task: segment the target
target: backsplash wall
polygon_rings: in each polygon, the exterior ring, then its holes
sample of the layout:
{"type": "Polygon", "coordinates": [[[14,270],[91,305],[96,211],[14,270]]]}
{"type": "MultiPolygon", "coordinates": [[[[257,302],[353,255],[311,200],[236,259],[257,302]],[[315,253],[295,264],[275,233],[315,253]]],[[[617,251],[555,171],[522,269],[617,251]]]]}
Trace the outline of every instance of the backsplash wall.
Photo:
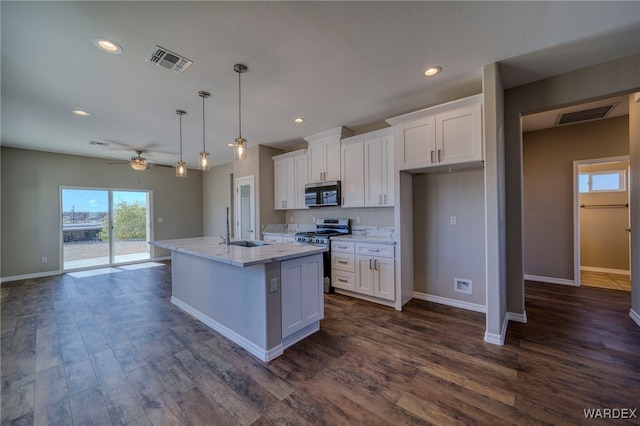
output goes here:
{"type": "Polygon", "coordinates": [[[304,224],[314,224],[313,218],[347,218],[351,219],[351,225],[383,226],[392,227],[394,224],[394,210],[392,207],[370,208],[351,208],[329,207],[321,207],[317,208],[311,208],[303,210],[294,210],[286,211],[286,219],[287,223],[304,224]],[[360,222],[356,223],[359,216],[360,222]]]}

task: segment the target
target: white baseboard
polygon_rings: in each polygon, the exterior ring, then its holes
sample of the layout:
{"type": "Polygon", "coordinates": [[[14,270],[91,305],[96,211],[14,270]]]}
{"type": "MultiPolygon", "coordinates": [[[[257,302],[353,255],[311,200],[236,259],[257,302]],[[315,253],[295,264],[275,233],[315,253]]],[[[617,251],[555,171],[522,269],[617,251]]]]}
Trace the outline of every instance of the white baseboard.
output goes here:
{"type": "Polygon", "coordinates": [[[630,309],[629,315],[638,326],[640,326],[640,314],[637,313],[637,312],[632,309],[630,309]]]}
{"type": "Polygon", "coordinates": [[[509,316],[510,315],[506,314],[502,325],[500,334],[485,332],[484,340],[489,343],[496,345],[503,346],[505,341],[506,335],[509,320],[509,316]]]}
{"type": "Polygon", "coordinates": [[[0,283],[22,280],[39,278],[51,276],[60,275],[62,271],[58,270],[53,271],[49,271],[37,273],[28,274],[20,275],[5,277],[0,278],[0,283]]]}
{"type": "Polygon", "coordinates": [[[523,323],[527,323],[527,316],[526,312],[522,313],[507,312],[507,318],[509,321],[513,321],[523,323]]]}
{"type": "Polygon", "coordinates": [[[630,275],[630,271],[628,270],[624,270],[608,268],[593,267],[587,266],[580,266],[580,271],[592,272],[609,273],[613,274],[626,275],[630,275]]]}
{"type": "Polygon", "coordinates": [[[171,256],[170,255],[168,256],[155,257],[151,260],[154,261],[160,261],[171,260],[171,256]]]}
{"type": "Polygon", "coordinates": [[[473,311],[477,312],[486,313],[486,306],[484,305],[477,304],[439,296],[414,291],[413,296],[414,298],[431,302],[438,303],[454,307],[473,311]]]}
{"type": "Polygon", "coordinates": [[[267,362],[272,360],[281,355],[284,351],[281,344],[269,350],[264,349],[242,336],[180,300],[172,296],[171,303],[191,315],[222,335],[240,346],[262,361],[267,362]]]}
{"type": "Polygon", "coordinates": [[[550,277],[541,276],[525,274],[524,277],[525,280],[535,281],[540,282],[547,283],[564,285],[573,286],[577,286],[574,280],[550,277]]]}

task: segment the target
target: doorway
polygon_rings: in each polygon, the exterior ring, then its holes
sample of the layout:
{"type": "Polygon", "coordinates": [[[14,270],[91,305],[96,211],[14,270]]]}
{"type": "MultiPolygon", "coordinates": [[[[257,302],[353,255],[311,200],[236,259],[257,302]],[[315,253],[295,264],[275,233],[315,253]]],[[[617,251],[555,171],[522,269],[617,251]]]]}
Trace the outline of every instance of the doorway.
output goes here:
{"type": "Polygon", "coordinates": [[[255,239],[255,204],[254,181],[254,175],[235,179],[235,238],[241,240],[251,240],[255,239]]]}
{"type": "Polygon", "coordinates": [[[631,291],[630,272],[630,234],[629,193],[630,176],[629,156],[574,161],[574,233],[576,240],[574,245],[575,255],[575,269],[576,285],[580,285],[626,291],[631,291]]]}
{"type": "Polygon", "coordinates": [[[148,243],[151,237],[151,214],[150,210],[152,193],[149,191],[96,189],[72,187],[62,187],[60,190],[61,208],[62,271],[66,271],[109,266],[150,260],[150,247],[148,243]]]}

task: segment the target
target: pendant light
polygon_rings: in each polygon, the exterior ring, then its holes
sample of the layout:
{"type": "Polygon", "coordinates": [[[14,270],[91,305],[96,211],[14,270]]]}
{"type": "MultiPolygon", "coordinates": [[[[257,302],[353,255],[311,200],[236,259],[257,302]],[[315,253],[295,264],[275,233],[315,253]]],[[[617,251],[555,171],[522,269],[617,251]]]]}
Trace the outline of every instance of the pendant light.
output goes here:
{"type": "Polygon", "coordinates": [[[180,119],[180,161],[176,163],[176,177],[185,178],[187,177],[187,170],[186,163],[182,161],[182,116],[186,114],[186,111],[182,110],[176,110],[176,114],[178,114],[180,119]]]}
{"type": "Polygon", "coordinates": [[[208,171],[210,168],[209,155],[206,151],[205,142],[205,99],[209,97],[211,93],[204,91],[199,91],[198,94],[202,99],[202,124],[203,128],[202,133],[203,147],[202,151],[199,156],[198,164],[198,168],[203,171],[208,171]]]}
{"type": "Polygon", "coordinates": [[[247,71],[248,69],[245,65],[241,64],[234,64],[234,71],[238,73],[239,83],[239,137],[235,139],[234,150],[234,159],[239,160],[246,159],[247,157],[246,148],[247,150],[247,141],[242,138],[241,129],[241,74],[247,71]]]}

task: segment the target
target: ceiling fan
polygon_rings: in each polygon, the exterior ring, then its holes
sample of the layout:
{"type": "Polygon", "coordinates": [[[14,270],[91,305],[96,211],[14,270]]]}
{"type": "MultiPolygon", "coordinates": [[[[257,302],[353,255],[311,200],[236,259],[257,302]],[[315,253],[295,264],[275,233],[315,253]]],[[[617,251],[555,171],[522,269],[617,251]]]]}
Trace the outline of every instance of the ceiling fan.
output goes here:
{"type": "Polygon", "coordinates": [[[107,163],[110,164],[127,164],[133,169],[137,171],[143,171],[153,166],[168,167],[173,167],[171,166],[167,166],[153,163],[141,156],[144,151],[142,150],[135,150],[137,155],[131,158],[129,162],[107,163]]]}

